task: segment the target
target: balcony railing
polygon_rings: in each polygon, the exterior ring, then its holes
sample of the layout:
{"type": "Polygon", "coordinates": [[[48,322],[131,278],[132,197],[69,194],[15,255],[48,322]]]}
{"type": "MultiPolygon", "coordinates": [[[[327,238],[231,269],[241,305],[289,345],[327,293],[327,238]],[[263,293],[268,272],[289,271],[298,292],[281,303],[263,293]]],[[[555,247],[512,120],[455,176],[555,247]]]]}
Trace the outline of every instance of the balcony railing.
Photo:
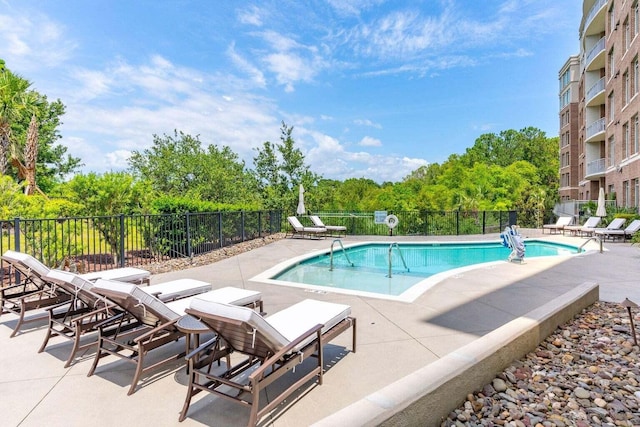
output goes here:
{"type": "Polygon", "coordinates": [[[584,28],[586,29],[602,7],[607,4],[607,0],[599,0],[594,3],[594,4],[587,15],[585,22],[584,28]]]}
{"type": "Polygon", "coordinates": [[[591,162],[587,163],[586,168],[586,176],[587,176],[605,173],[606,169],[606,160],[605,158],[601,158],[591,162]]]}
{"type": "Polygon", "coordinates": [[[587,103],[597,95],[605,90],[605,79],[604,77],[599,80],[592,86],[588,89],[587,93],[586,100],[587,103]]]}
{"type": "Polygon", "coordinates": [[[601,132],[604,132],[606,127],[605,123],[605,119],[604,117],[595,121],[586,127],[586,138],[588,139],[597,134],[601,132]]]}
{"type": "Polygon", "coordinates": [[[605,37],[602,37],[589,51],[586,56],[586,57],[585,63],[587,67],[595,57],[603,51],[605,50],[605,37]]]}

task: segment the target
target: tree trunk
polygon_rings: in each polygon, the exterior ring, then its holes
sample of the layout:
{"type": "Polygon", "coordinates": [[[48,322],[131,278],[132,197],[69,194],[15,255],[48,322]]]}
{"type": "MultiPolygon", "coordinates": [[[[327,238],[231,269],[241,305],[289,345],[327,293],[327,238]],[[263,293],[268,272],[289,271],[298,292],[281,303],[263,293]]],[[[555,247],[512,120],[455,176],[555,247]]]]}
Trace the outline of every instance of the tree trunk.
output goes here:
{"type": "Polygon", "coordinates": [[[8,124],[4,123],[0,123],[0,176],[7,173],[9,153],[9,142],[10,128],[8,124]]]}
{"type": "Polygon", "coordinates": [[[25,173],[25,180],[27,181],[27,185],[25,189],[25,194],[32,195],[35,191],[37,187],[36,184],[36,166],[38,147],[38,123],[35,114],[33,114],[31,120],[27,134],[24,156],[26,170],[25,173]]]}

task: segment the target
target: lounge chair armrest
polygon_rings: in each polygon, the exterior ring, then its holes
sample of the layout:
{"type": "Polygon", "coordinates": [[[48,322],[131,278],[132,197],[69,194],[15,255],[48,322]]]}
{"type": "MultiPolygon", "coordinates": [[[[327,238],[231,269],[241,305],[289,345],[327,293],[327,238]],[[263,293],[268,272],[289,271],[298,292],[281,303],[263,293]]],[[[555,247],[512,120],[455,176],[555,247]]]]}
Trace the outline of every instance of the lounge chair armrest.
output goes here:
{"type": "Polygon", "coordinates": [[[272,365],[282,359],[282,357],[293,350],[296,346],[309,337],[317,333],[325,326],[322,324],[318,324],[306,332],[301,335],[293,341],[274,354],[260,365],[260,367],[254,371],[249,375],[249,380],[252,381],[256,378],[259,378],[264,375],[266,370],[270,369],[272,365]]]}
{"type": "Polygon", "coordinates": [[[215,346],[218,341],[218,337],[216,336],[215,336],[190,352],[184,357],[188,361],[199,354],[203,352],[207,351],[214,346],[215,346]]]}
{"type": "Polygon", "coordinates": [[[161,324],[139,336],[133,340],[137,343],[146,340],[153,337],[157,333],[162,331],[167,330],[167,328],[175,324],[179,319],[175,319],[168,322],[161,324]]]}
{"type": "Polygon", "coordinates": [[[15,293],[6,293],[7,290],[15,289],[25,285],[15,285],[6,288],[2,288],[1,293],[3,299],[20,298],[27,296],[42,295],[49,294],[53,293],[51,289],[35,289],[31,291],[25,290],[19,291],[15,293]]]}

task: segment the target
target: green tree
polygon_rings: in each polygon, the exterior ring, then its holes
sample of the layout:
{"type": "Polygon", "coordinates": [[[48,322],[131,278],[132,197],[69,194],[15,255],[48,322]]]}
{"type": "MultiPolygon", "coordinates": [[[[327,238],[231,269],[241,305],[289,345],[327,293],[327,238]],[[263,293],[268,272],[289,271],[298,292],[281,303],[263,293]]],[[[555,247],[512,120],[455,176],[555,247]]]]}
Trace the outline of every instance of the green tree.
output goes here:
{"type": "MultiPolygon", "coordinates": [[[[295,212],[298,201],[298,187],[301,183],[309,194],[312,188],[315,188],[321,177],[311,171],[309,166],[305,164],[305,158],[300,149],[296,145],[292,136],[293,128],[282,122],[280,143],[264,142],[261,148],[256,148],[256,155],[253,160],[254,164],[254,175],[265,207],[269,209],[284,209],[290,212],[295,212]]],[[[315,210],[319,209],[316,205],[315,210]]]]}
{"type": "MultiPolygon", "coordinates": [[[[37,168],[37,186],[46,194],[69,174],[75,172],[81,164],[80,159],[67,155],[67,148],[58,143],[60,118],[64,113],[64,106],[60,100],[48,102],[47,97],[31,89],[31,82],[5,69],[0,72],[0,173],[8,174],[16,180],[26,179],[35,181],[35,172],[37,168]]],[[[35,189],[33,181],[28,188],[35,189]]]]}
{"type": "Polygon", "coordinates": [[[245,169],[245,165],[229,147],[219,148],[213,144],[203,148],[200,139],[176,130],[173,136],[166,135],[162,136],[154,135],[152,147],[141,151],[134,151],[129,160],[130,170],[136,176],[151,183],[153,190],[161,194],[183,197],[189,197],[221,203],[249,203],[257,200],[256,189],[257,185],[250,172],[245,169]]]}
{"type": "Polygon", "coordinates": [[[146,183],[135,180],[133,176],[124,172],[108,172],[101,175],[94,173],[76,175],[67,183],[60,187],[71,201],[81,204],[83,208],[81,214],[92,217],[92,225],[99,231],[115,259],[115,264],[118,264],[118,260],[121,232],[121,225],[119,220],[116,216],[122,214],[132,214],[137,212],[141,209],[140,200],[144,200],[144,195],[148,193],[146,183]]]}
{"type": "Polygon", "coordinates": [[[33,110],[32,99],[27,93],[31,83],[3,68],[0,74],[0,174],[6,174],[9,170],[9,164],[11,153],[11,145],[14,140],[12,133],[12,128],[13,124],[21,119],[26,113],[30,113],[33,110]]]}

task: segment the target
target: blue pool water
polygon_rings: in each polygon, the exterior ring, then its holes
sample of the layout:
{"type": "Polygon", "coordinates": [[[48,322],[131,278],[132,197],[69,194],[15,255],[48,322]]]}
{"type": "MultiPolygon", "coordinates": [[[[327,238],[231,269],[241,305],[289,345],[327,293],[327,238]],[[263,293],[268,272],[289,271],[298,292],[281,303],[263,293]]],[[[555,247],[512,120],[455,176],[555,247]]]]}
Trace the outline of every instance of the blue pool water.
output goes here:
{"type": "MultiPolygon", "coordinates": [[[[506,261],[511,251],[499,242],[477,242],[475,243],[404,243],[399,245],[399,251],[394,245],[391,249],[391,279],[389,275],[389,244],[379,243],[361,245],[345,248],[346,253],[334,247],[333,266],[330,270],[330,258],[329,251],[302,260],[269,278],[276,281],[318,286],[328,290],[348,290],[395,296],[401,295],[416,284],[436,274],[463,267],[495,261],[506,261]],[[352,265],[347,261],[347,256],[352,265]]],[[[579,251],[577,247],[535,240],[526,241],[526,258],[575,254],[579,251]]]]}

